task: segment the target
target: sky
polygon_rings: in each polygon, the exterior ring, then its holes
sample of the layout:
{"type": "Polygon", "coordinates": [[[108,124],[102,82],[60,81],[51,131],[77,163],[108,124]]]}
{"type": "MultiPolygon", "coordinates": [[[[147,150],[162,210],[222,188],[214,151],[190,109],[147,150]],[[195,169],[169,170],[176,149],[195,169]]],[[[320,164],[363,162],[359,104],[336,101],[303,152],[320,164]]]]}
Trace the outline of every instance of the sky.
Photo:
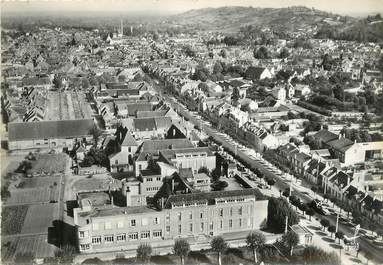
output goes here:
{"type": "Polygon", "coordinates": [[[197,9],[211,7],[234,6],[270,7],[275,8],[301,5],[302,6],[313,7],[320,10],[347,15],[359,15],[383,13],[383,0],[28,0],[1,0],[2,9],[2,13],[13,12],[44,12],[65,13],[74,11],[87,12],[119,12],[123,13],[127,12],[155,14],[155,13],[164,14],[171,14],[184,12],[191,9],[197,9]]]}

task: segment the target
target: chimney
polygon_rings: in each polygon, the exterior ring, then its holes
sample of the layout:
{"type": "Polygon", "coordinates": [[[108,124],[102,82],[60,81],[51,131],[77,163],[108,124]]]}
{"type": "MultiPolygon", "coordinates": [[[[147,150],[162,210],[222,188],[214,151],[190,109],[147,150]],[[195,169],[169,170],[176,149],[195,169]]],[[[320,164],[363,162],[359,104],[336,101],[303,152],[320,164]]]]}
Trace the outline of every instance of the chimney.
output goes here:
{"type": "Polygon", "coordinates": [[[126,190],[126,206],[131,206],[132,202],[131,195],[130,187],[127,187],[126,190]]]}

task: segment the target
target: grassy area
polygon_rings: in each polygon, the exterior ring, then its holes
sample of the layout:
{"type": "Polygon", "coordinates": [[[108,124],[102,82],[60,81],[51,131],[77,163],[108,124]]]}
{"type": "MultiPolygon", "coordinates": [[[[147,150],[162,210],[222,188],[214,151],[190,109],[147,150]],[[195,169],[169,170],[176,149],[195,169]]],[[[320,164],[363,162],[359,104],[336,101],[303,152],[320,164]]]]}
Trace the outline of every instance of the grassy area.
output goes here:
{"type": "Polygon", "coordinates": [[[58,186],[60,181],[60,178],[49,178],[49,179],[42,177],[35,177],[31,178],[21,178],[21,180],[17,187],[18,188],[22,189],[29,188],[51,187],[58,186]]]}
{"type": "Polygon", "coordinates": [[[25,205],[20,205],[22,206],[17,206],[3,207],[1,221],[2,219],[2,225],[1,230],[3,235],[6,235],[17,234],[21,232],[27,212],[29,207],[25,205]]]}
{"type": "Polygon", "coordinates": [[[36,160],[32,162],[32,169],[29,171],[33,174],[34,173],[51,173],[64,172],[68,158],[69,157],[65,154],[62,153],[58,154],[40,154],[36,156],[36,160]]]}

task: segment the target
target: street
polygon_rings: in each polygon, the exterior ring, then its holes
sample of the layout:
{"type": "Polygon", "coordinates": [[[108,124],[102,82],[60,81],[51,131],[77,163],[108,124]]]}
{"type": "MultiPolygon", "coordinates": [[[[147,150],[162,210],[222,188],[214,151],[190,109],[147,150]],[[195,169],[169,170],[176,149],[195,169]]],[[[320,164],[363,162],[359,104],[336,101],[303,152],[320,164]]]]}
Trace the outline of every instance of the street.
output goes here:
{"type": "MultiPolygon", "coordinates": [[[[216,141],[220,143],[225,149],[229,150],[234,153],[236,152],[239,157],[244,161],[263,172],[266,178],[268,177],[276,180],[275,187],[281,190],[285,190],[285,189],[290,187],[290,184],[286,183],[282,178],[269,170],[266,166],[251,158],[244,152],[241,149],[237,148],[230,143],[225,138],[221,136],[219,132],[209,126],[203,125],[202,129],[206,134],[210,136],[216,141]]],[[[201,125],[201,119],[195,116],[183,106],[167,95],[168,94],[161,93],[159,94],[164,98],[166,102],[170,103],[173,108],[179,112],[182,116],[186,118],[195,125],[201,125]]],[[[364,238],[359,238],[358,241],[362,250],[370,254],[372,258],[380,263],[383,263],[383,259],[382,250],[375,246],[371,242],[364,238]]],[[[294,193],[302,202],[308,203],[314,199],[309,196],[296,189],[295,188],[294,193]]],[[[344,234],[349,236],[353,234],[354,232],[352,228],[339,223],[339,230],[343,232],[344,234]]],[[[330,221],[331,225],[336,225],[336,216],[325,216],[330,221]]],[[[316,213],[315,216],[317,218],[322,219],[325,217],[316,213]]]]}

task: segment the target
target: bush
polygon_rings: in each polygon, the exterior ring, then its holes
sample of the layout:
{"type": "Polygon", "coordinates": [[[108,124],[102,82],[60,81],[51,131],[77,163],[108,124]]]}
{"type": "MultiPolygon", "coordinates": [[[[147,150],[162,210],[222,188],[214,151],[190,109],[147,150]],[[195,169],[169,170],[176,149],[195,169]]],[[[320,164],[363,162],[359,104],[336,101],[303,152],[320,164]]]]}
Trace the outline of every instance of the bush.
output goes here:
{"type": "Polygon", "coordinates": [[[332,114],[332,112],[327,109],[317,106],[301,100],[299,100],[297,104],[302,107],[306,108],[312,111],[317,112],[326,116],[331,116],[332,114]]]}
{"type": "Polygon", "coordinates": [[[219,181],[217,181],[212,184],[211,183],[211,187],[212,187],[214,191],[220,191],[227,187],[228,185],[229,184],[225,181],[217,180],[219,181]]]}

